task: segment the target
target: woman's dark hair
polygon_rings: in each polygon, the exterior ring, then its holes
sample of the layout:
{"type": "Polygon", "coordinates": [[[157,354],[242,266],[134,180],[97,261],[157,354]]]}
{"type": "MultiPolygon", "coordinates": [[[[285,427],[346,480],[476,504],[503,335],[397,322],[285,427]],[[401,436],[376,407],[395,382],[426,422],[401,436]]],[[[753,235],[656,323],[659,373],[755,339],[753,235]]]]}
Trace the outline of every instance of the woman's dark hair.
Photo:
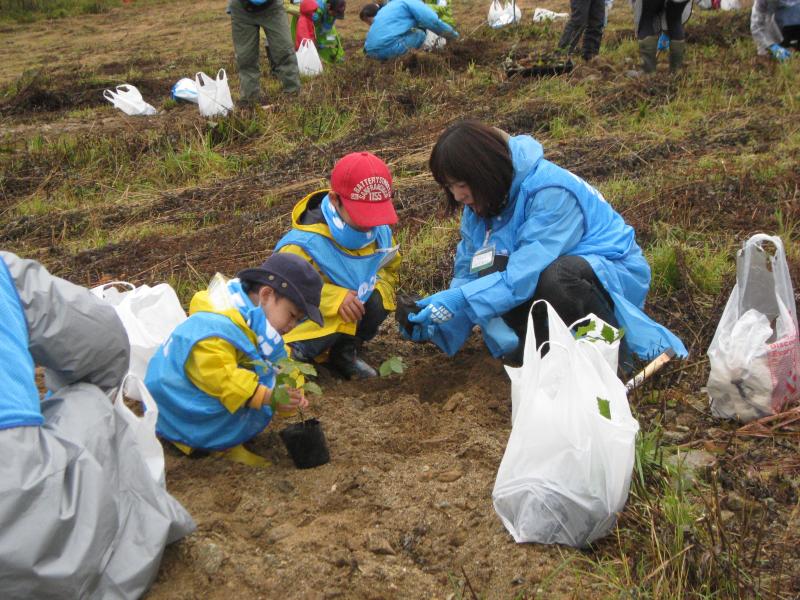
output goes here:
{"type": "Polygon", "coordinates": [[[464,120],[451,125],[441,134],[432,150],[429,162],[429,167],[435,180],[445,191],[448,209],[453,212],[459,205],[449,190],[447,186],[457,182],[463,182],[468,185],[481,216],[489,217],[498,215],[506,205],[514,171],[511,153],[507,143],[500,131],[475,120],[464,120]]]}
{"type": "Polygon", "coordinates": [[[362,21],[368,18],[373,18],[377,14],[381,7],[378,3],[371,3],[363,6],[359,14],[359,17],[362,21]]]}

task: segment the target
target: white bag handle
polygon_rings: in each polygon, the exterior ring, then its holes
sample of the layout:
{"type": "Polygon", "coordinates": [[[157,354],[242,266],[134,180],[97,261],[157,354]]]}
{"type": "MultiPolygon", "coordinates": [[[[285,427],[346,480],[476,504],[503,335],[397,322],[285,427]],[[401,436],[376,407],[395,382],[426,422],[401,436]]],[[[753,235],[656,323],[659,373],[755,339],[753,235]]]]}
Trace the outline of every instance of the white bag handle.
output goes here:
{"type": "Polygon", "coordinates": [[[215,81],[209,77],[203,72],[197,72],[195,76],[196,81],[198,85],[204,87],[211,83],[214,83],[215,81]]]}
{"type": "Polygon", "coordinates": [[[114,281],[103,284],[99,286],[101,291],[103,291],[113,286],[122,286],[127,287],[131,291],[137,287],[131,283],[126,281],[118,280],[119,281],[114,281]]]}
{"type": "Polygon", "coordinates": [[[227,79],[227,77],[226,72],[224,68],[220,68],[218,72],[216,77],[216,81],[220,82],[228,80],[227,79]]]}
{"type": "Polygon", "coordinates": [[[103,93],[104,98],[105,98],[112,103],[115,103],[116,97],[117,99],[116,93],[108,89],[105,89],[103,93]]]}
{"type": "Polygon", "coordinates": [[[114,408],[130,426],[134,427],[134,435],[142,457],[154,480],[164,487],[164,476],[165,466],[163,449],[156,436],[156,425],[158,418],[158,407],[144,383],[141,377],[130,371],[123,379],[117,392],[114,403],[114,408]],[[140,402],[144,405],[144,416],[139,417],[125,405],[124,400],[125,395],[140,402]]]}

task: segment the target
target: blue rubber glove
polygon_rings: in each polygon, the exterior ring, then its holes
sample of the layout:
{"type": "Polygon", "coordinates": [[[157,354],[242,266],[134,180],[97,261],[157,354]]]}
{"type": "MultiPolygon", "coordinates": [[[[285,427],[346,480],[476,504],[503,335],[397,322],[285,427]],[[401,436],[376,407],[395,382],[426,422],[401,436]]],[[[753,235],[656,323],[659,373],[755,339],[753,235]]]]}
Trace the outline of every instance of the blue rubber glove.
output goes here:
{"type": "Polygon", "coordinates": [[[776,43],[769,46],[769,49],[774,58],[781,62],[785,61],[791,58],[791,53],[788,49],[783,47],[776,43]]]}
{"type": "Polygon", "coordinates": [[[409,321],[422,326],[444,323],[450,320],[457,314],[462,312],[467,304],[463,292],[460,288],[454,288],[439,292],[428,297],[417,301],[416,305],[421,308],[420,312],[409,315],[409,321]]]}
{"type": "Polygon", "coordinates": [[[667,34],[662,32],[659,37],[657,45],[657,51],[665,51],[669,49],[670,45],[670,39],[667,34]]]}

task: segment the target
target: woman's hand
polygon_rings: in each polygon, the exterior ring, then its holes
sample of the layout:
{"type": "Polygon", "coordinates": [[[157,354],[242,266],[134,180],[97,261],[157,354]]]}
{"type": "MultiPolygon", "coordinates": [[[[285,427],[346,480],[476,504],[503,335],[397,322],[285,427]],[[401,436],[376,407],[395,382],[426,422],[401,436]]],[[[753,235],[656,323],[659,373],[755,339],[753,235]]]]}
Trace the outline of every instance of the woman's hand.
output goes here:
{"type": "Polygon", "coordinates": [[[339,316],[346,322],[352,323],[360,321],[363,317],[365,313],[364,305],[359,299],[356,292],[350,289],[343,300],[338,310],[339,316]]]}

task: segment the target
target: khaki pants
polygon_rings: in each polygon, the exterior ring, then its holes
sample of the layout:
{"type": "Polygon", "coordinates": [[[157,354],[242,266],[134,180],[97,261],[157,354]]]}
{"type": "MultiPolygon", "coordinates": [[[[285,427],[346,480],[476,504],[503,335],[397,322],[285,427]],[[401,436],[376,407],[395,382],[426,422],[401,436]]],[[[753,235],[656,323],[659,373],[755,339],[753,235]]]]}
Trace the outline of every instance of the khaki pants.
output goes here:
{"type": "Polygon", "coordinates": [[[285,92],[297,92],[300,87],[299,73],[288,21],[282,0],[273,0],[268,7],[258,12],[247,12],[239,0],[230,0],[228,8],[231,16],[232,37],[240,78],[240,102],[258,102],[260,94],[259,42],[260,38],[260,29],[264,30],[268,42],[267,53],[273,71],[280,81],[285,92]]]}

